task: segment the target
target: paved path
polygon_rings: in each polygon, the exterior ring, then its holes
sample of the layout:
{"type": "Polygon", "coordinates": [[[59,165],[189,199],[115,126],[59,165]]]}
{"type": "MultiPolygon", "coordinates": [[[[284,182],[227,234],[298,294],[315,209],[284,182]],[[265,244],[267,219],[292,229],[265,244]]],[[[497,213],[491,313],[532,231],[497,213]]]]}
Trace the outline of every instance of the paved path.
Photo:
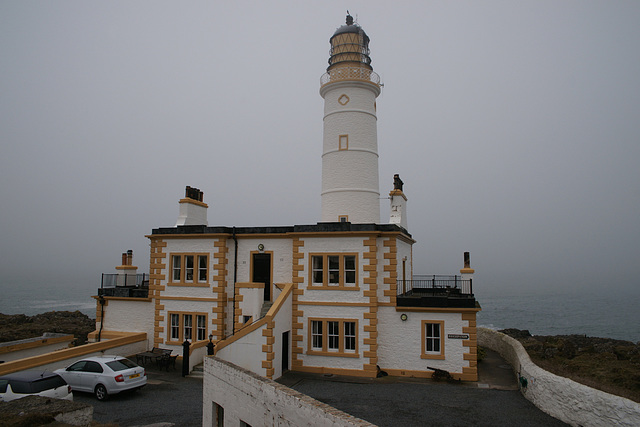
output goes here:
{"type": "Polygon", "coordinates": [[[510,367],[496,352],[488,351],[487,357],[479,366],[479,383],[448,383],[417,379],[387,377],[372,379],[292,373],[287,373],[279,382],[352,415],[382,427],[421,426],[515,426],[521,427],[536,426],[563,426],[567,425],[541,411],[521,395],[510,367]]]}
{"type": "Polygon", "coordinates": [[[106,401],[100,402],[91,394],[78,392],[74,392],[74,400],[80,402],[91,404],[94,408],[94,420],[100,423],[117,423],[120,427],[135,426],[145,426],[158,424],[162,426],[181,426],[189,427],[202,426],[202,378],[182,378],[180,363],[177,363],[177,370],[170,368],[169,372],[162,371],[151,365],[147,368],[148,383],[143,389],[133,392],[127,392],[112,396],[106,401]]]}
{"type": "MultiPolygon", "coordinates": [[[[479,383],[440,383],[429,380],[391,378],[367,379],[294,373],[288,372],[278,381],[299,391],[346,412],[380,426],[515,426],[563,426],[564,424],[540,411],[520,394],[510,366],[494,352],[488,351],[487,357],[479,366],[479,383]]],[[[164,372],[151,365],[147,367],[148,385],[139,391],[112,396],[107,402],[98,402],[92,394],[74,392],[74,400],[94,405],[94,420],[100,423],[116,423],[120,426],[202,426],[202,378],[181,377],[181,367],[178,361],[177,369],[164,372]]]]}

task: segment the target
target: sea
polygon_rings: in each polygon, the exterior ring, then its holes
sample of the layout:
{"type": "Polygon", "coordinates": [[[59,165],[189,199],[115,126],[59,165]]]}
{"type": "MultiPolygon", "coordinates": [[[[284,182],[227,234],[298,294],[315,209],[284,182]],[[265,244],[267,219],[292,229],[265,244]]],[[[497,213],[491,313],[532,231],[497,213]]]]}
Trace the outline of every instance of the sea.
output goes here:
{"type": "MultiPolygon", "coordinates": [[[[629,290],[623,291],[610,289],[604,290],[582,290],[576,289],[554,290],[476,290],[476,298],[482,308],[477,317],[477,325],[493,329],[515,328],[528,330],[532,335],[554,335],[577,334],[640,342],[640,290],[629,290]]],[[[0,285],[0,313],[33,315],[50,311],[79,311],[95,319],[96,303],[92,296],[97,294],[99,279],[94,286],[83,283],[63,282],[49,282],[45,284],[32,282],[5,282],[0,285]]]]}

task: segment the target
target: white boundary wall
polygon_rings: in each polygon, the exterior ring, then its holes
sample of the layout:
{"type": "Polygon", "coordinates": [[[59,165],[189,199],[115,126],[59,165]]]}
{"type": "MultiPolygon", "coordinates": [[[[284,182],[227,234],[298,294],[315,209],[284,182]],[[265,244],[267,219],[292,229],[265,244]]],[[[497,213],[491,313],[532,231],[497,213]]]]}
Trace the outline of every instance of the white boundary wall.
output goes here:
{"type": "Polygon", "coordinates": [[[242,421],[254,427],[263,426],[374,426],[364,420],[354,417],[278,383],[259,376],[249,371],[215,357],[206,357],[204,365],[203,396],[203,426],[214,425],[215,405],[221,406],[224,410],[224,425],[239,426],[242,421]]]}
{"type": "Polygon", "coordinates": [[[523,346],[516,340],[502,333],[484,328],[478,328],[478,345],[486,347],[498,352],[513,368],[519,375],[527,380],[527,387],[520,389],[525,397],[543,411],[556,418],[573,426],[582,426],[586,427],[595,426],[640,426],[640,404],[627,399],[597,390],[578,383],[566,378],[558,376],[542,369],[532,362],[523,346]]]}

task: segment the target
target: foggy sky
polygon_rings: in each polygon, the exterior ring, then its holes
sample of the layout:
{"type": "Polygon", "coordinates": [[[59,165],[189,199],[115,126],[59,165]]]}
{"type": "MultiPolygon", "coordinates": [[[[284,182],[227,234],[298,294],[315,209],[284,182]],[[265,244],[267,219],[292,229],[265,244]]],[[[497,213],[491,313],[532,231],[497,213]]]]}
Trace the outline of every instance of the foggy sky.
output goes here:
{"type": "MultiPolygon", "coordinates": [[[[414,250],[414,273],[456,274],[462,266],[463,251],[470,251],[477,287],[496,289],[618,287],[638,289],[640,186],[640,3],[636,1],[419,1],[398,3],[386,1],[261,2],[165,1],[5,1],[0,2],[0,256],[1,287],[14,280],[86,281],[89,288],[99,287],[100,273],[113,272],[122,252],[132,248],[141,273],[148,271],[148,238],[153,227],[174,226],[185,185],[201,188],[209,207],[208,224],[234,226],[313,224],[320,220],[321,161],[323,101],[318,92],[329,55],[329,38],[344,21],[347,8],[369,35],[373,69],[381,76],[385,87],[377,101],[380,186],[382,198],[393,188],[393,173],[400,173],[408,200],[409,231],[417,241],[414,250]]],[[[389,200],[381,199],[381,219],[388,222],[389,200]]]]}

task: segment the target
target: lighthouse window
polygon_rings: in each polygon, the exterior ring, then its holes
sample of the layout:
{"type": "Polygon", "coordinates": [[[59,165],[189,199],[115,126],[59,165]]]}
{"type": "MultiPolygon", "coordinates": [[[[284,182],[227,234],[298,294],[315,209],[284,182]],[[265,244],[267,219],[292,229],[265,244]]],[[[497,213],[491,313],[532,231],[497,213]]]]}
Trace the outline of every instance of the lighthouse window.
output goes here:
{"type": "Polygon", "coordinates": [[[357,254],[312,254],[310,257],[311,270],[310,272],[309,287],[316,289],[329,289],[358,290],[357,259],[357,254]]]}
{"type": "Polygon", "coordinates": [[[428,359],[444,359],[444,342],[442,337],[444,330],[444,321],[422,321],[422,333],[423,337],[422,342],[422,351],[421,358],[428,359]]]}
{"type": "Polygon", "coordinates": [[[171,281],[167,284],[172,285],[197,286],[208,286],[208,254],[171,254],[171,281]]]}
{"type": "Polygon", "coordinates": [[[339,138],[339,150],[348,150],[348,135],[340,135],[339,138]]]}
{"type": "Polygon", "coordinates": [[[330,356],[336,356],[357,357],[357,321],[350,319],[310,319],[309,324],[309,343],[308,354],[330,356]]]}

